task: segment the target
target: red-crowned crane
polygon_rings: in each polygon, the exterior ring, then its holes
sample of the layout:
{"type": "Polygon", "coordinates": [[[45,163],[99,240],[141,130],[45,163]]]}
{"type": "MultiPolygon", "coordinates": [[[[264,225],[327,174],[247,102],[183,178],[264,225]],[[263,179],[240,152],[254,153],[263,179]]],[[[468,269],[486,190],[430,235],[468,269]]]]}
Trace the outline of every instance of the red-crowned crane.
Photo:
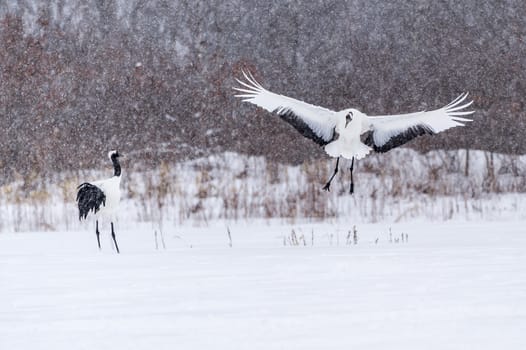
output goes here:
{"type": "Polygon", "coordinates": [[[114,174],[111,178],[90,182],[86,182],[77,187],[78,191],[76,200],[78,204],[79,212],[79,220],[86,219],[89,213],[92,211],[96,218],[96,236],[99,249],[101,249],[100,241],[99,222],[99,217],[102,216],[109,219],[111,224],[111,234],[117,253],[120,253],[115,235],[114,226],[114,220],[120,201],[121,167],[119,161],[120,154],[116,151],[111,151],[107,154],[113,164],[114,170],[114,174]]]}
{"type": "Polygon", "coordinates": [[[474,113],[474,111],[464,111],[474,102],[464,102],[469,94],[463,93],[449,104],[436,110],[397,115],[371,116],[352,108],[336,111],[313,105],[282,95],[271,92],[262,87],[250,73],[243,72],[245,80],[236,79],[240,86],[233,89],[241,93],[235,96],[242,98],[244,102],[249,102],[267,110],[276,113],[284,120],[290,124],[305,137],[311,139],[322,147],[329,156],[337,158],[335,170],[323,189],[329,191],[331,182],[338,171],[340,157],[351,159],[351,180],[350,193],[353,193],[353,184],[352,173],[354,165],[354,159],[362,159],[372,151],[379,152],[386,152],[393,148],[400,146],[420,135],[429,134],[435,134],[457,126],[464,126],[463,122],[467,122],[472,120],[461,117],[474,113]]]}

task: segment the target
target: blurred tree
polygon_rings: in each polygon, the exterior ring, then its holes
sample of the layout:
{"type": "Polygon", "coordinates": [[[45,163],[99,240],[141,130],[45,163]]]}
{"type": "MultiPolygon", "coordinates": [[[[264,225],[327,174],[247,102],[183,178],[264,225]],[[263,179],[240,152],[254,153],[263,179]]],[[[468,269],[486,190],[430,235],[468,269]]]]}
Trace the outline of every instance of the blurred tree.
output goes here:
{"type": "Polygon", "coordinates": [[[423,151],[438,148],[477,148],[493,152],[526,153],[525,129],[526,9],[522,0],[494,1],[413,0],[407,1],[356,0],[314,1],[306,3],[296,0],[269,2],[232,0],[199,2],[177,1],[30,0],[0,3],[0,127],[5,130],[0,142],[0,161],[5,180],[14,174],[103,165],[100,156],[110,148],[118,148],[141,164],[153,164],[227,150],[264,155],[279,161],[300,162],[309,157],[321,157],[323,152],[276,117],[233,98],[234,77],[240,76],[241,69],[249,69],[263,85],[274,91],[334,109],[352,106],[372,115],[400,113],[441,107],[463,91],[470,91],[475,102],[475,122],[435,137],[425,137],[409,144],[423,151]]]}

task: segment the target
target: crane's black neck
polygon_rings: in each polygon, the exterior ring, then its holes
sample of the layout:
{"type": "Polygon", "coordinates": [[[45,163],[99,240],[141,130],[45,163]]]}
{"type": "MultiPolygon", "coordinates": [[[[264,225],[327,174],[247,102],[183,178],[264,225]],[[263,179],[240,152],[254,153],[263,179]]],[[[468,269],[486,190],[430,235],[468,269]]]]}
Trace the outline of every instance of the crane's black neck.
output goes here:
{"type": "Polygon", "coordinates": [[[112,153],[111,158],[114,168],[114,176],[120,176],[121,174],[121,167],[118,159],[118,155],[117,154],[113,154],[112,153]]]}

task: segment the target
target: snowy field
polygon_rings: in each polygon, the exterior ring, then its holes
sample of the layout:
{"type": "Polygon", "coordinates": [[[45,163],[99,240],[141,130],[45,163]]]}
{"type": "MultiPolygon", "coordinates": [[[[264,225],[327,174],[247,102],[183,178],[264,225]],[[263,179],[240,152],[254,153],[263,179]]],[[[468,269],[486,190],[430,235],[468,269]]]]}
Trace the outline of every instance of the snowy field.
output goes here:
{"type": "Polygon", "coordinates": [[[122,255],[113,252],[107,229],[103,230],[102,251],[97,251],[95,236],[91,230],[72,232],[0,233],[0,349],[349,349],[526,349],[526,222],[455,222],[441,223],[357,224],[357,244],[347,238],[352,225],[340,223],[290,225],[258,222],[230,225],[232,248],[223,222],[203,227],[184,226],[164,230],[165,250],[159,238],[157,251],[152,227],[146,225],[122,227],[116,232],[122,255]]]}

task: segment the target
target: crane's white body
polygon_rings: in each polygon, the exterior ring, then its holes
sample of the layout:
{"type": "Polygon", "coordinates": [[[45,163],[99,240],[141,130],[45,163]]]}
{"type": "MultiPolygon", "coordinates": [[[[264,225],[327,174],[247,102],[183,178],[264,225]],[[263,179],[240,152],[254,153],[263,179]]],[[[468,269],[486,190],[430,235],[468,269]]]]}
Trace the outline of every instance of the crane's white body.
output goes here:
{"type": "Polygon", "coordinates": [[[343,111],[343,116],[338,118],[338,121],[335,127],[335,131],[339,137],[325,146],[324,147],[325,152],[332,157],[343,157],[347,159],[352,159],[354,156],[357,160],[363,158],[369,154],[373,149],[361,142],[360,136],[365,132],[369,130],[369,123],[362,113],[355,112],[351,121],[347,123],[345,116],[348,111],[343,111]]]}
{"type": "Polygon", "coordinates": [[[100,210],[95,214],[98,219],[98,217],[107,218],[114,218],[119,208],[121,195],[120,185],[121,181],[121,176],[114,176],[104,180],[99,180],[90,183],[100,188],[106,196],[106,200],[105,205],[101,206],[100,210]]]}

